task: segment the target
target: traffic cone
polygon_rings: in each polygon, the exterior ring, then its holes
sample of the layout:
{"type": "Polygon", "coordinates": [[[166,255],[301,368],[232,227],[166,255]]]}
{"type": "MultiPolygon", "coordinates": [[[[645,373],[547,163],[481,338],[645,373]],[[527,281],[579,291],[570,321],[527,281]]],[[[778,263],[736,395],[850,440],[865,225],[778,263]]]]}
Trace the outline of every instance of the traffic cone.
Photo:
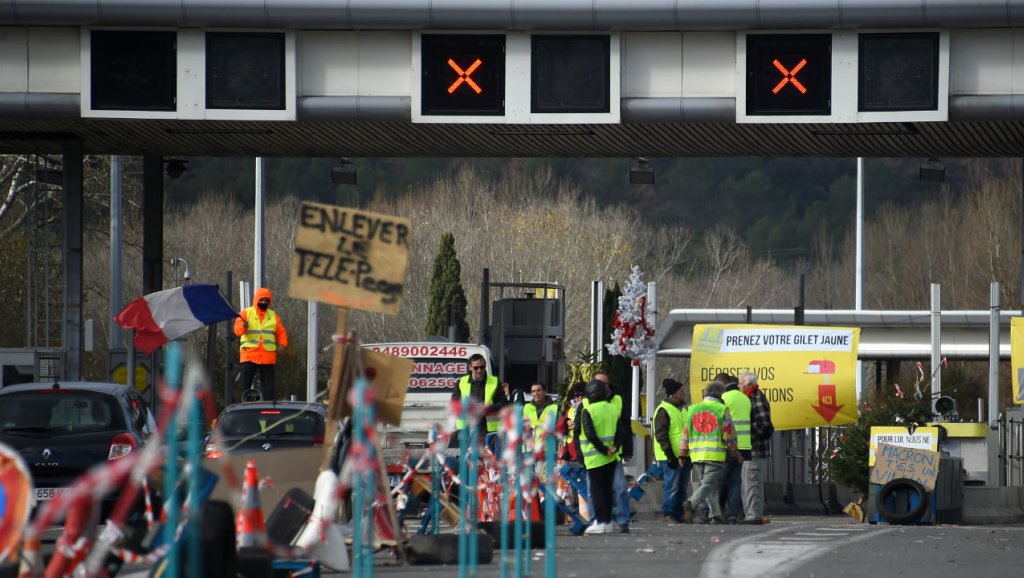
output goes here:
{"type": "Polygon", "coordinates": [[[260,504],[257,469],[254,461],[250,460],[246,464],[243,487],[243,503],[236,520],[236,547],[239,549],[247,547],[257,547],[266,544],[266,529],[263,511],[260,504]]]}

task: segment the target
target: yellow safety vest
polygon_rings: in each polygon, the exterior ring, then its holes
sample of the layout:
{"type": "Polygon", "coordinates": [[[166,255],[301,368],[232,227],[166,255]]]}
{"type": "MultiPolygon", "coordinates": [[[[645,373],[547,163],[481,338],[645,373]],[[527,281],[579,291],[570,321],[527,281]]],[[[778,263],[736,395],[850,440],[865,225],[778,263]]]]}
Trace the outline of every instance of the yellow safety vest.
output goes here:
{"type": "Polygon", "coordinates": [[[247,349],[255,349],[262,342],[264,350],[269,352],[276,351],[277,347],[276,338],[276,329],[277,325],[276,316],[272,310],[268,309],[265,314],[261,323],[255,308],[251,307],[247,309],[247,332],[240,337],[240,350],[247,349]]]}
{"type": "MultiPolygon", "coordinates": [[[[606,401],[591,404],[586,410],[590,416],[597,436],[606,447],[613,446],[619,414],[612,404],[606,401]]],[[[599,453],[595,447],[588,438],[585,429],[581,427],[580,444],[586,470],[594,469],[616,461],[617,457],[599,453]]]]}
{"type": "MultiPolygon", "coordinates": [[[[574,404],[569,407],[566,414],[567,419],[575,422],[577,412],[578,404],[574,404]]],[[[572,443],[575,438],[575,428],[570,428],[566,437],[566,444],[568,445],[572,443]]]]}
{"type": "MultiPolygon", "coordinates": [[[[498,387],[498,381],[496,376],[488,375],[485,385],[485,393],[483,403],[491,406],[494,402],[494,397],[498,387]]],[[[470,397],[471,387],[470,377],[467,375],[460,378],[459,387],[461,398],[470,397]]],[[[499,429],[499,416],[486,416],[486,429],[488,433],[495,432],[499,429]]],[[[461,419],[456,419],[456,429],[464,429],[467,423],[461,419]]]]}
{"type": "Polygon", "coordinates": [[[722,424],[726,410],[724,403],[713,400],[705,400],[690,407],[686,420],[686,424],[689,430],[688,443],[690,457],[693,462],[724,462],[726,457],[726,446],[722,434],[722,424]]]}
{"type": "Polygon", "coordinates": [[[524,427],[531,427],[533,430],[535,443],[539,443],[543,430],[546,426],[548,419],[554,419],[549,416],[557,415],[558,405],[552,402],[547,404],[543,409],[538,417],[536,406],[533,402],[526,404],[523,408],[523,419],[524,427]]]}
{"type": "Polygon", "coordinates": [[[722,400],[728,409],[736,432],[737,440],[737,448],[740,450],[748,450],[752,449],[751,437],[751,403],[749,399],[742,391],[736,390],[731,390],[723,393],[722,400]]]}
{"type": "MultiPolygon", "coordinates": [[[[684,425],[684,416],[681,409],[668,401],[662,401],[655,412],[655,417],[657,417],[657,410],[665,410],[670,419],[668,433],[670,444],[676,454],[678,454],[683,433],[684,425]]],[[[656,419],[653,423],[652,433],[654,437],[654,455],[656,460],[663,461],[668,459],[668,457],[657,440],[657,422],[656,419]]]]}

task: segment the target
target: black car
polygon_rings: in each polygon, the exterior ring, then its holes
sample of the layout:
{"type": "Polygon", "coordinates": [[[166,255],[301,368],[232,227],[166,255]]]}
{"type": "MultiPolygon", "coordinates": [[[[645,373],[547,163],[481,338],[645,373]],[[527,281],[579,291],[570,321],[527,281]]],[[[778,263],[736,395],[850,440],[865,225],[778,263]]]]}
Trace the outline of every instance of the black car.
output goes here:
{"type": "Polygon", "coordinates": [[[238,402],[225,408],[215,422],[214,432],[206,446],[205,457],[213,459],[221,457],[225,453],[252,452],[294,447],[307,447],[323,445],[324,439],[327,408],[324,404],[289,401],[238,402]]]}
{"type": "Polygon", "coordinates": [[[136,451],[156,428],[155,420],[143,398],[132,388],[125,385],[99,382],[59,382],[19,384],[0,388],[0,441],[16,449],[28,466],[34,482],[37,502],[51,499],[68,490],[77,478],[99,463],[116,460],[136,451]]]}

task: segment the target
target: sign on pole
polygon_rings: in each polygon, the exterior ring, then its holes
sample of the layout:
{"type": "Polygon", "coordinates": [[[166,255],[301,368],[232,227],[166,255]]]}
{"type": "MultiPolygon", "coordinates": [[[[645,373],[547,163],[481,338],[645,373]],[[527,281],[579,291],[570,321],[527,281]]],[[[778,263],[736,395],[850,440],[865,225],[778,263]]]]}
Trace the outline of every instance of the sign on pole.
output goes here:
{"type": "Polygon", "coordinates": [[[770,402],[773,425],[778,430],[789,430],[820,426],[849,424],[856,421],[855,372],[860,328],[759,325],[726,325],[694,325],[690,375],[691,400],[695,403],[701,401],[703,387],[719,373],[728,373],[737,377],[746,371],[757,375],[759,387],[770,402]]]}
{"type": "Polygon", "coordinates": [[[299,212],[289,291],[291,297],[356,309],[396,314],[400,311],[406,275],[411,228],[411,220],[348,208],[304,201],[299,212]]]}

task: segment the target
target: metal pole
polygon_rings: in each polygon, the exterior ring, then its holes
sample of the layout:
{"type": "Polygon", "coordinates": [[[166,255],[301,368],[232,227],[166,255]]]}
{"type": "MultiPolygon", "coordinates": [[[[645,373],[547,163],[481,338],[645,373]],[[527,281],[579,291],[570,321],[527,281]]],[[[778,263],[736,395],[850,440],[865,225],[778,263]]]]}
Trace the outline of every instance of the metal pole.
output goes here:
{"type": "MultiPolygon", "coordinates": [[[[1000,314],[1001,306],[999,282],[991,282],[990,287],[989,367],[988,402],[988,410],[984,421],[990,424],[987,437],[987,476],[986,485],[991,486],[1000,486],[999,463],[999,430],[998,426],[999,412],[999,375],[1000,353],[1000,314]]],[[[981,400],[979,399],[978,422],[983,422],[981,414],[981,400]]]]}
{"type": "Polygon", "coordinates": [[[936,397],[941,394],[941,285],[934,282],[931,286],[931,367],[932,375],[930,383],[930,397],[933,403],[936,397]]]}
{"type": "Polygon", "coordinates": [[[265,192],[264,171],[264,161],[263,157],[256,157],[255,162],[255,204],[254,208],[255,220],[254,243],[254,275],[253,280],[254,288],[264,287],[264,250],[263,246],[264,234],[264,196],[265,192]]]}
{"type": "MultiPolygon", "coordinates": [[[[488,334],[489,316],[489,269],[484,267],[482,275],[480,302],[480,330],[478,338],[478,342],[489,347],[493,347],[493,336],[488,334]]],[[[492,348],[492,355],[495,353],[492,348]]]]}
{"type": "Polygon", "coordinates": [[[307,328],[307,402],[315,402],[318,389],[317,377],[318,369],[318,352],[319,348],[318,335],[318,304],[314,301],[307,301],[307,315],[308,319],[307,328]]]}
{"type": "Polygon", "coordinates": [[[121,157],[114,154],[111,158],[111,184],[110,219],[110,293],[109,302],[111,315],[109,348],[121,347],[123,340],[122,328],[113,320],[113,316],[120,312],[123,306],[122,281],[122,170],[121,157]]]}
{"type": "MultiPolygon", "coordinates": [[[[856,221],[855,294],[855,302],[854,307],[855,311],[863,311],[864,303],[864,199],[863,174],[864,163],[862,157],[857,157],[856,221]]],[[[855,397],[858,407],[863,396],[864,384],[864,378],[863,363],[858,360],[855,364],[855,397]]]]}
{"type": "Polygon", "coordinates": [[[604,341],[606,337],[603,333],[604,329],[604,305],[605,289],[603,281],[598,281],[596,287],[596,297],[594,301],[595,315],[594,313],[595,325],[595,332],[597,336],[595,340],[596,362],[603,362],[605,355],[604,341]]]}
{"type": "MultiPolygon", "coordinates": [[[[647,372],[645,377],[646,399],[645,416],[648,422],[653,426],[653,417],[655,409],[655,393],[657,389],[656,381],[657,363],[657,357],[656,355],[647,361],[647,372]]],[[[647,316],[650,326],[656,328],[657,306],[656,282],[648,282],[647,293],[647,316]]]]}
{"type": "MultiPolygon", "coordinates": [[[[232,404],[233,383],[231,377],[231,370],[233,363],[231,360],[232,351],[233,325],[234,323],[232,319],[226,328],[224,340],[224,402],[225,406],[232,404]]],[[[229,270],[226,274],[226,298],[230,304],[232,300],[233,272],[229,270]]]]}

